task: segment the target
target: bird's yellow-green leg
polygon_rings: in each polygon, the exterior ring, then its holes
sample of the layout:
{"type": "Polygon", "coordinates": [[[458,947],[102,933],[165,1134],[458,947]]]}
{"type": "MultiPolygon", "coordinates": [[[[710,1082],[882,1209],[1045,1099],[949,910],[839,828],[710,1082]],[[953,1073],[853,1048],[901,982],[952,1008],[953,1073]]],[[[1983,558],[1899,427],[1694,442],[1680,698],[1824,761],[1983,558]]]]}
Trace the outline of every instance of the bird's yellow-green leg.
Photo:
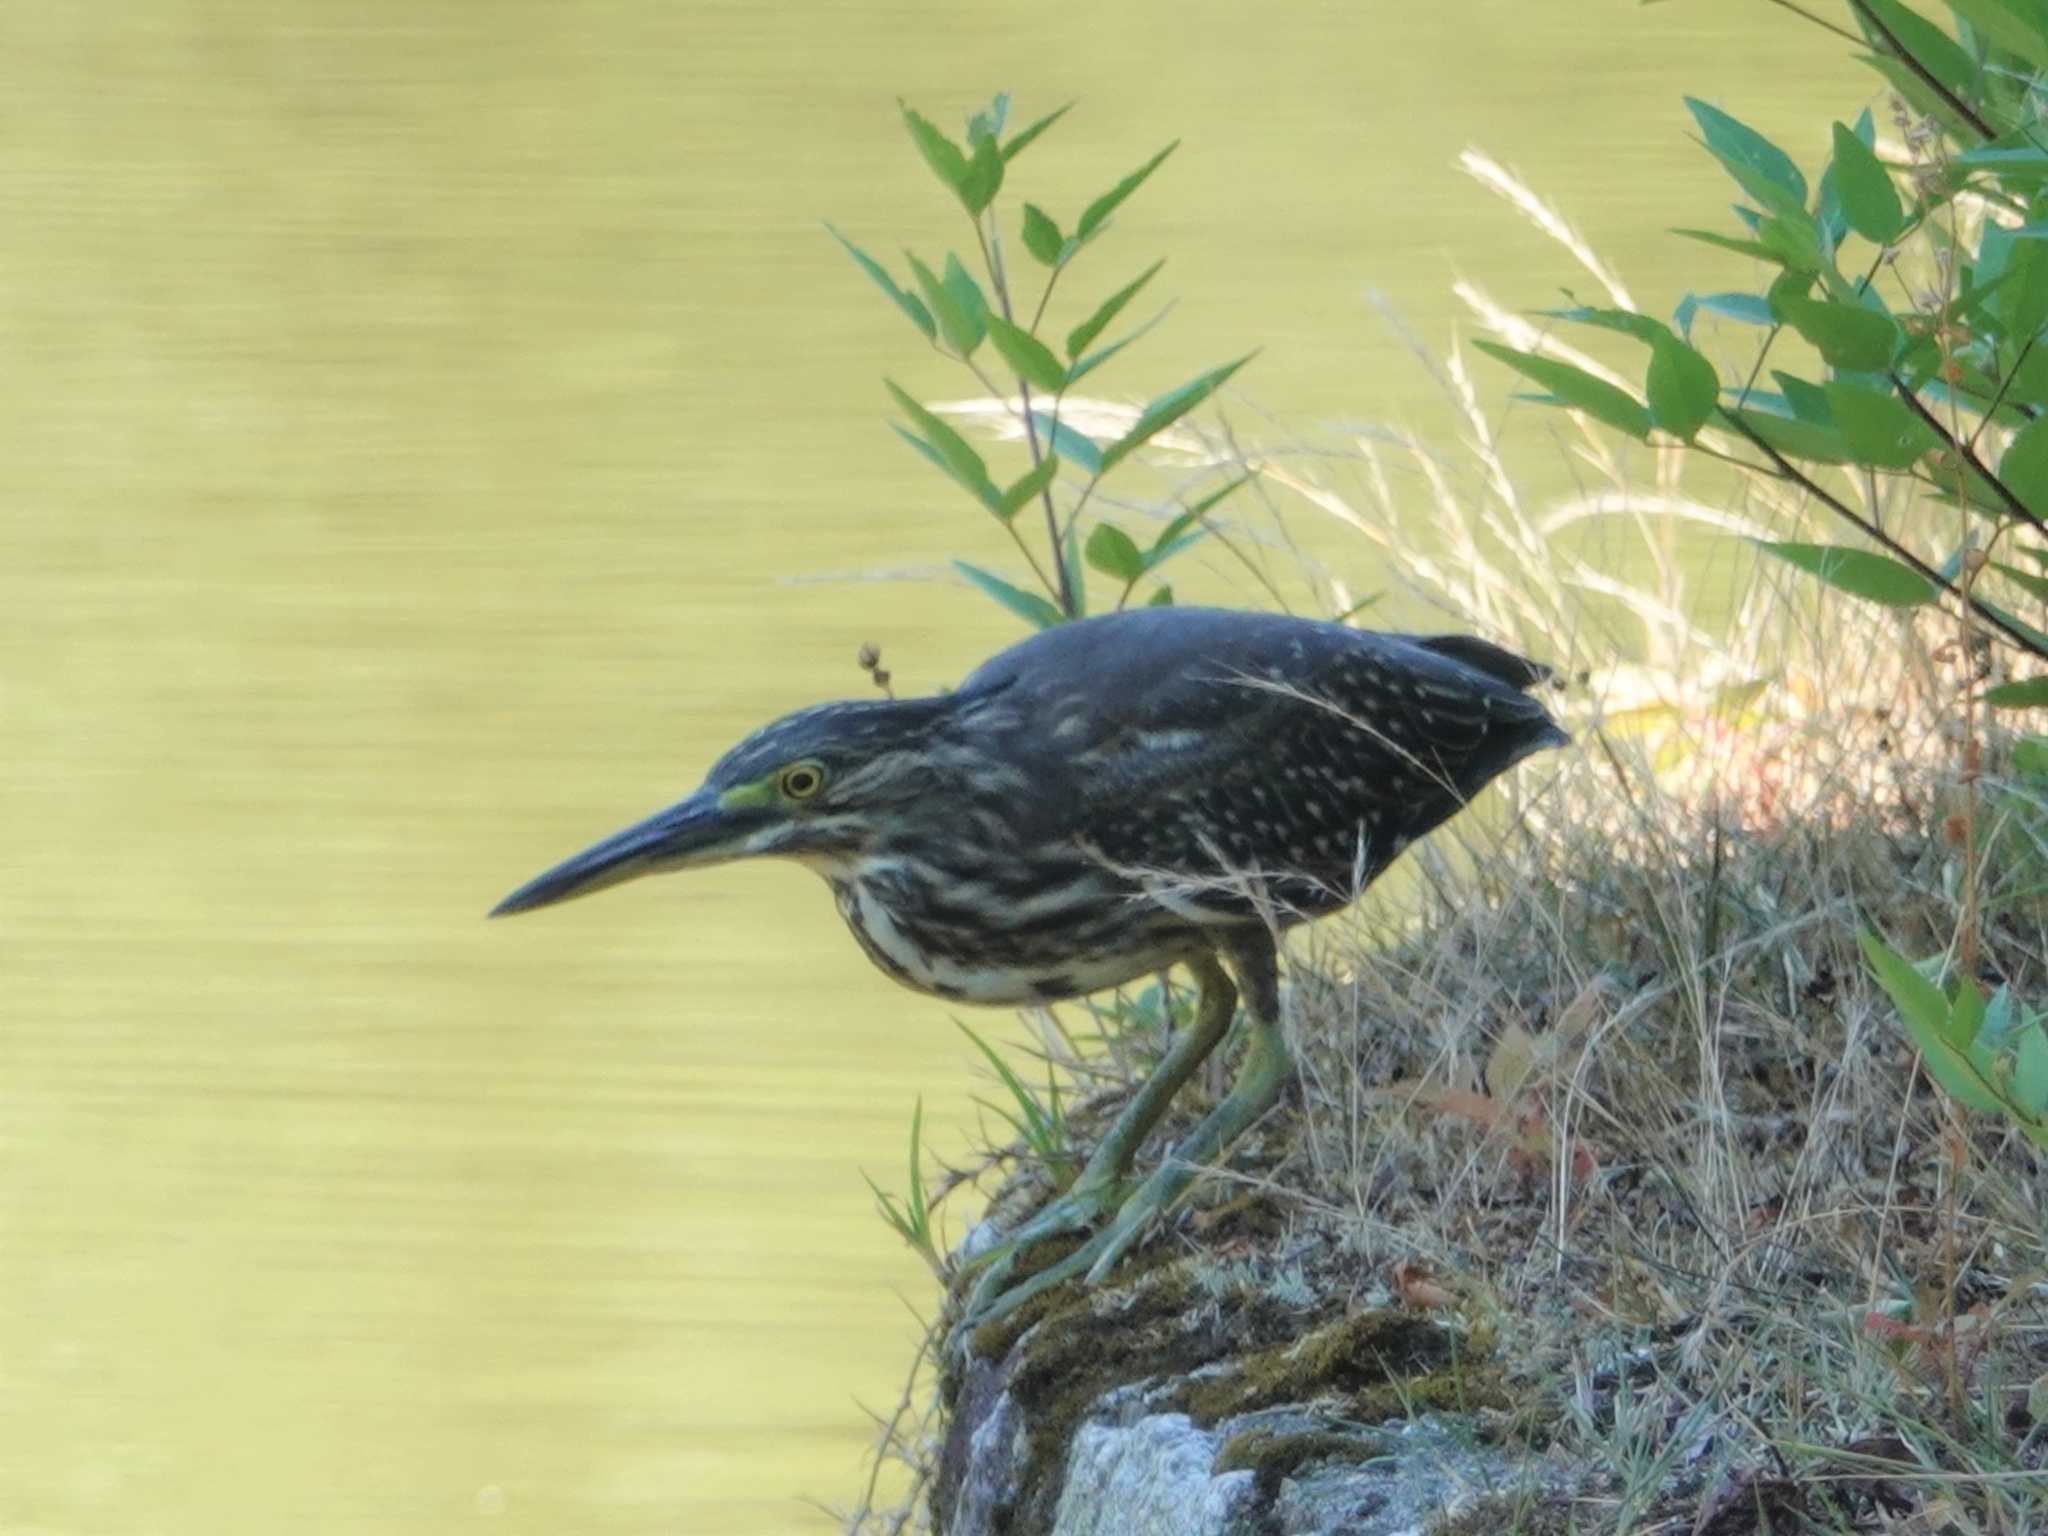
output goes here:
{"type": "Polygon", "coordinates": [[[1001,1295],[1021,1253],[1051,1237],[1085,1229],[1118,1208],[1135,1155],[1172,1100],[1224,1037],[1234,1013],[1238,991],[1214,956],[1205,953],[1189,961],[1200,989],[1195,1019],[1171,1046],[1135,1096],[1122,1109],[1072,1185],[975,1262],[984,1267],[963,1314],[970,1324],[979,1324],[984,1307],[1001,1295]]]}
{"type": "Polygon", "coordinates": [[[1271,940],[1263,932],[1231,944],[1229,952],[1248,1005],[1250,1033],[1245,1059],[1233,1090],[1177,1147],[1172,1155],[1125,1200],[1107,1226],[1073,1254],[998,1295],[985,1298],[979,1285],[962,1326],[972,1327],[1002,1317],[1038,1294],[1083,1273],[1094,1284],[1112,1269],[1150,1218],[1165,1211],[1227,1146],[1270,1108],[1284,1089],[1291,1067],[1279,1016],[1276,954],[1271,940]]]}

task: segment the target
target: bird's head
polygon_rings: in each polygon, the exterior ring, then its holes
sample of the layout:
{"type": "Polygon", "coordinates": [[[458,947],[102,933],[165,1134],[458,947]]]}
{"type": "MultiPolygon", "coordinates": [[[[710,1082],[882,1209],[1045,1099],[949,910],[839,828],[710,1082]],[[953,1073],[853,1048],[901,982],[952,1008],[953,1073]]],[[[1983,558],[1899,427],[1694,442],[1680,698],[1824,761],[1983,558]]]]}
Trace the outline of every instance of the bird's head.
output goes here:
{"type": "Polygon", "coordinates": [[[963,699],[962,694],[927,699],[858,701],[818,705],[786,716],[751,734],[716,763],[701,788],[681,801],[593,845],[528,882],[499,903],[490,916],[512,915],[594,892],[646,874],[705,866],[758,856],[794,857],[828,873],[852,863],[898,812],[937,786],[932,749],[933,727],[963,699]]]}

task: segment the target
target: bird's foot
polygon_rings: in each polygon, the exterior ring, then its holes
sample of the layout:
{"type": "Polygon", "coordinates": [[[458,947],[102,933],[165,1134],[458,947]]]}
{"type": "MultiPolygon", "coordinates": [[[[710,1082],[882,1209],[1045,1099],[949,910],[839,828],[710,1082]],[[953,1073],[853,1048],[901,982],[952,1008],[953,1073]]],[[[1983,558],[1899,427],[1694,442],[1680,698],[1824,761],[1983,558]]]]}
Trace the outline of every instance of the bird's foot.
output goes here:
{"type": "Polygon", "coordinates": [[[1182,1141],[1176,1151],[1119,1204],[1113,1200],[1121,1179],[1084,1177],[1074,1190],[1039,1214],[991,1256],[993,1261],[978,1280],[948,1341],[951,1352],[962,1359],[974,1329],[1009,1315],[1038,1296],[1081,1275],[1089,1285],[1100,1282],[1122,1258],[1151,1219],[1167,1210],[1207,1165],[1266,1111],[1281,1093],[1291,1069],[1281,1030],[1254,1015],[1252,1037],[1237,1085],[1182,1141]],[[1114,1213],[1103,1228],[1073,1252],[1011,1286],[1007,1284],[1020,1249],[1055,1233],[1074,1230],[1114,1204],[1114,1213]]]}
{"type": "Polygon", "coordinates": [[[1087,1230],[1119,1208],[1126,1189],[1121,1179],[1090,1180],[1085,1174],[1076,1184],[1034,1213],[988,1251],[971,1260],[969,1267],[980,1270],[965,1305],[958,1331],[963,1334],[1014,1308],[1015,1302],[998,1312],[988,1311],[991,1304],[1008,1296],[1007,1287],[1021,1257],[1047,1240],[1087,1230]]]}
{"type": "Polygon", "coordinates": [[[1075,1191],[1046,1207],[994,1252],[969,1297],[950,1338],[955,1354],[964,1352],[964,1343],[979,1327],[1008,1316],[1037,1297],[1078,1277],[1091,1286],[1099,1283],[1127,1253],[1150,1219],[1170,1206],[1196,1177],[1196,1166],[1171,1161],[1147,1177],[1137,1190],[1118,1203],[1115,1189],[1096,1189],[1088,1200],[1073,1202],[1075,1191]],[[1008,1282],[1024,1249],[1057,1235],[1083,1229],[1104,1213],[1110,1217],[1106,1224],[1076,1250],[1013,1284],[1008,1282]]]}

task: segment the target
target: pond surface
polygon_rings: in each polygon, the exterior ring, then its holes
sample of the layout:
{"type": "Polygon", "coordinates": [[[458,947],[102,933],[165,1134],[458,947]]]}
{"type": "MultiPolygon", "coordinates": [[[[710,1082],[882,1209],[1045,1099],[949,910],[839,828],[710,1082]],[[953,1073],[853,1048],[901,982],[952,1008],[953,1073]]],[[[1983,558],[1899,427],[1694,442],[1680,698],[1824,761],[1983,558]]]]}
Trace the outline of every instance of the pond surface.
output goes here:
{"type": "MultiPolygon", "coordinates": [[[[690,787],[715,754],[771,712],[866,687],[852,656],[873,639],[905,690],[939,686],[1018,633],[1012,620],[960,585],[879,577],[938,570],[955,553],[1010,570],[994,531],[886,432],[885,370],[929,397],[965,392],[819,230],[828,217],[884,255],[962,238],[895,119],[899,92],[947,123],[1001,85],[1029,112],[1083,103],[1014,173],[1067,216],[1169,138],[1186,140],[1073,287],[1087,303],[1162,253],[1178,312],[1104,387],[1141,397],[1258,344],[1239,402],[1287,423],[1429,417],[1432,386],[1364,302],[1378,288],[1441,345],[1456,272],[1531,307],[1584,277],[1450,164],[1471,143],[1521,168],[1665,309],[1708,262],[1660,231],[1712,219],[1729,192],[1688,138],[1679,92],[1710,95],[1813,157],[1868,89],[1836,44],[1767,7],[1604,4],[915,6],[426,0],[30,2],[0,18],[0,441],[0,807],[0,1532],[14,1533],[760,1533],[831,1529],[803,1500],[854,1495],[872,1408],[894,1403],[929,1281],[873,1215],[861,1171],[897,1188],[914,1101],[939,1153],[961,1152],[982,1090],[947,1006],[897,991],[867,967],[812,877],[784,866],[718,870],[492,925],[483,910],[545,864],[690,787]]],[[[1195,561],[1189,589],[1254,602],[1226,563],[1195,561]]],[[[1336,541],[1321,552],[1357,588],[1373,584],[1370,550],[1336,541]]]]}

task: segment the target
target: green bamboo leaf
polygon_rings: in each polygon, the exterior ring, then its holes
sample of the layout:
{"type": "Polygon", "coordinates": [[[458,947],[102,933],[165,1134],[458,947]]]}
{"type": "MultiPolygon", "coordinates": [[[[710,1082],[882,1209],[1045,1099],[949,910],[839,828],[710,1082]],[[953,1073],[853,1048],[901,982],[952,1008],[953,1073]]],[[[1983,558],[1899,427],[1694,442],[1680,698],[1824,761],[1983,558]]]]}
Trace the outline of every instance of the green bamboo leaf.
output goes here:
{"type": "Polygon", "coordinates": [[[1951,164],[1964,169],[1990,171],[2006,182],[2020,181],[2037,186],[2048,177],[2048,150],[2028,142],[1996,143],[1958,152],[1951,157],[1951,164]]]}
{"type": "Polygon", "coordinates": [[[862,269],[898,306],[929,340],[937,340],[937,326],[934,316],[920,299],[897,285],[883,266],[827,222],[825,227],[862,269]]]}
{"type": "MultiPolygon", "coordinates": [[[[1835,426],[1824,387],[1778,370],[1773,370],[1773,378],[1780,386],[1783,395],[1777,397],[1792,416],[1805,423],[1831,428],[1835,426]]],[[[1773,398],[1764,393],[1752,393],[1751,400],[1768,401],[1773,398]]]]}
{"type": "Polygon", "coordinates": [[[1997,468],[1998,478],[2023,504],[2039,516],[2048,517],[2048,416],[2040,416],[2030,422],[2017,433],[2003,452],[1997,468]]]}
{"type": "Polygon", "coordinates": [[[1818,221],[1802,212],[1765,217],[1757,226],[1757,237],[1770,259],[1790,270],[1804,272],[1820,272],[1827,267],[1829,259],[1818,221]]]}
{"type": "Polygon", "coordinates": [[[1040,118],[1011,137],[1002,147],[1002,153],[1006,162],[1012,160],[1067,113],[1075,103],[1070,102],[1058,109],[1040,118]]]}
{"type": "Polygon", "coordinates": [[[2040,1018],[2027,1017],[2015,1032],[2013,1070],[2009,1085],[2013,1101],[2027,1116],[2039,1120],[2048,1108],[2048,1031],[2044,1031],[2040,1018]]]}
{"type": "Polygon", "coordinates": [[[1653,317],[1633,311],[1616,308],[1585,306],[1574,306],[1569,308],[1539,311],[1542,316],[1618,331],[1648,345],[1654,345],[1659,335],[1669,335],[1669,327],[1653,317]]]}
{"type": "Polygon", "coordinates": [[[1105,468],[1102,449],[1089,438],[1065,422],[1057,421],[1047,413],[1034,411],[1031,419],[1061,457],[1075,464],[1092,476],[1099,476],[1105,468]]]}
{"type": "MultiPolygon", "coordinates": [[[[1892,36],[1912,55],[1914,62],[1936,78],[1947,90],[1967,100],[1978,95],[1976,64],[1965,50],[1943,30],[1897,0],[1863,0],[1864,5],[1892,36]]],[[[1889,45],[1871,33],[1872,44],[1879,54],[1889,56],[1889,45]]],[[[1912,71],[1903,71],[1911,79],[1912,71]]]]}
{"type": "Polygon", "coordinates": [[[1653,423],[1649,410],[1625,391],[1570,364],[1534,353],[1522,351],[1479,339],[1472,345],[1546,388],[1565,407],[1581,411],[1639,440],[1646,440],[1653,423]]]}
{"type": "Polygon", "coordinates": [[[1948,1001],[1934,982],[1868,930],[1860,930],[1858,941],[1873,972],[1910,1027],[1946,1042],[1950,1010],[1948,1001]]]}
{"type": "Polygon", "coordinates": [[[1156,262],[1137,278],[1109,297],[1087,318],[1070,331],[1065,344],[1069,359],[1076,359],[1089,345],[1116,317],[1129,302],[1164,265],[1164,259],[1156,262]]]}
{"type": "Polygon", "coordinates": [[[1173,307],[1169,304],[1136,329],[1113,343],[1098,348],[1074,361],[1069,370],[1068,376],[1070,388],[1130,345],[1141,339],[1167,317],[1173,307]]]}
{"type": "Polygon", "coordinates": [[[1947,0],[1949,7],[1972,24],[1981,35],[2018,55],[2037,72],[2048,69],[2048,15],[2037,0],[1947,0]]]}
{"type": "Polygon", "coordinates": [[[958,571],[977,587],[1005,608],[1039,629],[1048,629],[1064,622],[1064,617],[1055,605],[1042,596],[1022,589],[984,570],[956,559],[953,564],[958,571]]]}
{"type": "Polygon", "coordinates": [[[1113,188],[1090,203],[1081,216],[1076,229],[1076,239],[1084,243],[1097,232],[1110,214],[1141,186],[1144,182],[1177,148],[1180,141],[1176,140],[1157,153],[1141,167],[1124,178],[1113,188]]]}
{"type": "Polygon", "coordinates": [[[2021,1013],[2014,999],[2009,985],[2001,984],[1987,1002],[1978,1037],[1981,1042],[1997,1050],[2009,1049],[2015,1042],[2014,1037],[2023,1021],[2021,1013]]]}
{"type": "Polygon", "coordinates": [[[972,149],[965,178],[960,188],[961,201],[971,216],[978,217],[990,204],[1003,183],[1005,162],[995,136],[985,133],[972,136],[972,149]]]}
{"type": "Polygon", "coordinates": [[[1991,566],[2040,601],[2048,602],[2048,577],[2020,569],[2004,562],[1993,561],[1991,566]]]}
{"type": "Polygon", "coordinates": [[[984,461],[957,431],[892,381],[884,379],[885,384],[900,407],[924,433],[923,439],[905,431],[902,435],[910,442],[925,449],[928,456],[986,506],[1001,516],[1001,495],[989,478],[984,461]]]}
{"type": "Polygon", "coordinates": [[[989,108],[972,114],[969,124],[969,143],[982,136],[1000,137],[1007,120],[1010,103],[1009,92],[999,92],[994,97],[989,108]]]}
{"type": "Polygon", "coordinates": [[[998,517],[1002,517],[1001,494],[992,482],[975,480],[954,467],[933,445],[896,422],[890,425],[902,439],[942,473],[957,484],[998,517]]]}
{"type": "Polygon", "coordinates": [[[1778,323],[1767,301],[1762,296],[1744,293],[1723,292],[1700,296],[1697,302],[1698,308],[1741,323],[1769,327],[1778,323]]]}
{"type": "Polygon", "coordinates": [[[1829,411],[1856,462],[1879,468],[1902,469],[1911,467],[1940,441],[1924,420],[1890,392],[1883,393],[1841,380],[1832,380],[1823,387],[1829,411]]]}
{"type": "Polygon", "coordinates": [[[943,288],[952,299],[963,320],[968,344],[962,350],[963,356],[972,352],[985,336],[989,305],[977,282],[955,254],[949,251],[942,283],[943,288]]]}
{"type": "Polygon", "coordinates": [[[2037,655],[2048,656],[2048,632],[2032,626],[1988,599],[1978,596],[1977,603],[1987,613],[1996,617],[2026,639],[2030,647],[2037,655]]]}
{"type": "MultiPolygon", "coordinates": [[[[1840,157],[1831,157],[1821,176],[1815,202],[1815,211],[1830,249],[1836,249],[1852,228],[1844,210],[1841,186],[1843,179],[1840,157]]],[[[1867,106],[1859,115],[1853,128],[1847,130],[1860,148],[1867,151],[1874,143],[1874,120],[1867,106]]]]}
{"type": "Polygon", "coordinates": [[[1788,300],[1808,298],[1818,278],[1818,273],[1788,269],[1778,273],[1769,283],[1765,295],[1765,301],[1772,313],[1773,321],[1779,324],[1785,324],[1784,306],[1788,300]]]}
{"type": "Polygon", "coordinates": [[[1184,384],[1157,397],[1145,407],[1131,429],[1103,452],[1104,470],[1112,467],[1211,396],[1237,371],[1254,356],[1254,352],[1211,370],[1184,384]]]}
{"type": "MultiPolygon", "coordinates": [[[[2006,397],[2009,405],[2048,403],[2048,349],[2038,344],[2022,352],[2006,373],[2006,397]]],[[[2019,413],[2002,411],[1999,416],[2002,420],[2019,413]]],[[[1938,343],[1935,349],[1938,358],[1938,343]]]]}
{"type": "Polygon", "coordinates": [[[1188,548],[1200,542],[1214,531],[1206,525],[1182,534],[1170,541],[1156,541],[1153,547],[1146,552],[1146,563],[1148,570],[1156,568],[1188,548]]]}
{"type": "Polygon", "coordinates": [[[1168,522],[1154,539],[1146,554],[1147,566],[1158,564],[1181,548],[1198,541],[1208,532],[1207,527],[1196,527],[1202,514],[1197,508],[1188,508],[1168,522]]]}
{"type": "Polygon", "coordinates": [[[905,258],[932,314],[936,317],[939,334],[945,344],[962,357],[970,355],[982,339],[983,325],[980,317],[974,314],[962,303],[960,295],[914,254],[906,251],[905,258]]]}
{"type": "Polygon", "coordinates": [[[1779,259],[1772,249],[1757,241],[1739,239],[1708,230],[1681,227],[1669,229],[1669,233],[1735,253],[1774,263],[1779,259]]]}
{"type": "Polygon", "coordinates": [[[1056,453],[1048,453],[1038,464],[1028,471],[1001,494],[1001,510],[1005,520],[1012,519],[1023,507],[1036,498],[1051,485],[1057,474],[1061,461],[1056,453]]]}
{"type": "Polygon", "coordinates": [[[1069,616],[1073,618],[1085,617],[1087,610],[1087,593],[1083,554],[1078,528],[1070,523],[1062,544],[1063,565],[1067,576],[1067,590],[1073,605],[1069,616]]]}
{"type": "Polygon", "coordinates": [[[1861,306],[1787,295],[1773,301],[1777,312],[1820,352],[1831,366],[1856,371],[1880,371],[1889,367],[1903,340],[1899,326],[1890,316],[1861,306]]]}
{"type": "Polygon", "coordinates": [[[1921,574],[1889,557],[1853,547],[1751,539],[1751,544],[1812,574],[1833,587],[1856,596],[1888,606],[1903,607],[1921,606],[1933,600],[1939,590],[1921,574]]]}
{"type": "Polygon", "coordinates": [[[1022,210],[1022,239],[1029,253],[1045,267],[1058,267],[1064,254],[1066,242],[1055,221],[1035,204],[1026,202],[1022,210]]]}
{"type": "Polygon", "coordinates": [[[1985,691],[1981,697],[1985,703],[2002,708],[2048,708],[2048,675],[1998,685],[1985,691]]]}
{"type": "Polygon", "coordinates": [[[1859,236],[1878,244],[1889,244],[1905,226],[1905,216],[1889,174],[1864,141],[1848,127],[1838,122],[1833,125],[1833,151],[1832,176],[1843,214],[1849,225],[1859,236]]]}
{"type": "MultiPolygon", "coordinates": [[[[1815,422],[1761,408],[1754,404],[1732,410],[1732,414],[1761,440],[1788,458],[1835,464],[1855,462],[1855,457],[1841,431],[1831,423],[1815,422]]],[[[1755,403],[1760,397],[1752,391],[1749,397],[1755,403]]]]}
{"type": "Polygon", "coordinates": [[[1200,521],[1214,507],[1254,478],[1255,471],[1247,471],[1197,501],[1170,520],[1156,537],[1146,557],[1148,566],[1156,566],[1177,550],[1195,542],[1207,532],[1206,527],[1190,535],[1188,530],[1200,521]]]}
{"type": "Polygon", "coordinates": [[[1988,1000],[1981,988],[1974,980],[1963,978],[1950,1002],[1946,1024],[1942,1031],[1944,1040],[1956,1050],[1969,1056],[1982,1067],[1989,1059],[1988,1051],[1980,1058],[1977,1049],[1989,1009],[1988,1000]]]}
{"type": "Polygon", "coordinates": [[[1721,110],[1691,97],[1684,98],[1700,129],[1707,148],[1747,193],[1772,212],[1782,215],[1803,214],[1807,192],[1805,179],[1789,156],[1765,137],[1721,110]]]}
{"type": "Polygon", "coordinates": [[[1652,341],[1653,350],[1647,373],[1645,394],[1654,424],[1689,442],[1716,411],[1720,385],[1713,365],[1692,347],[1661,328],[1652,341]]]}
{"type": "Polygon", "coordinates": [[[969,172],[969,161],[959,146],[933,124],[906,104],[898,101],[905,125],[928,166],[942,183],[964,201],[969,172]]]}
{"type": "Polygon", "coordinates": [[[1218,489],[1207,494],[1194,503],[1182,516],[1192,519],[1199,518],[1257,477],[1257,470],[1247,470],[1218,489]]]}
{"type": "Polygon", "coordinates": [[[1138,580],[1146,571],[1146,559],[1133,540],[1115,524],[1098,523],[1089,535],[1084,551],[1087,564],[1127,586],[1138,580]]]}
{"type": "Polygon", "coordinates": [[[1174,605],[1173,588],[1167,584],[1161,584],[1153,590],[1146,602],[1145,606],[1158,607],[1165,607],[1174,605]]]}
{"type": "Polygon", "coordinates": [[[2020,237],[2016,231],[2010,231],[2014,246],[2006,262],[2014,280],[2000,293],[1996,307],[2015,341],[2038,335],[2048,320],[2048,243],[2038,237],[2020,237]]]}
{"type": "Polygon", "coordinates": [[[989,338],[1013,370],[1030,385],[1054,394],[1064,391],[1068,381],[1066,370],[1050,350],[1029,333],[997,315],[991,314],[986,318],[989,338]]]}
{"type": "Polygon", "coordinates": [[[1931,982],[1867,930],[1859,933],[1859,943],[1876,977],[1892,999],[1935,1081],[1965,1107],[1988,1111],[1998,1111],[2001,1101],[1965,1056],[1947,1038],[1952,1014],[1947,1000],[1931,982]]]}

